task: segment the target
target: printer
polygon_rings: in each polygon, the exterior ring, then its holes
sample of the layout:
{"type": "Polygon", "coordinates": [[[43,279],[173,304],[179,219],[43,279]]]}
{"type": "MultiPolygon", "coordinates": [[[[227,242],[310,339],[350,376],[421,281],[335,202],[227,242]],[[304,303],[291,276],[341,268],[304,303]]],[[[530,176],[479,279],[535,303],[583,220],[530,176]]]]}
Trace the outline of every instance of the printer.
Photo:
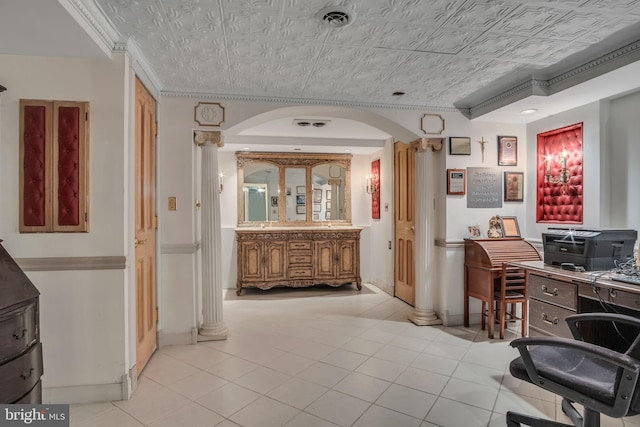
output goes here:
{"type": "Polygon", "coordinates": [[[634,258],[634,247],[637,237],[637,231],[629,229],[608,229],[594,230],[570,228],[550,228],[542,234],[542,239],[545,264],[561,266],[565,264],[583,268],[587,271],[600,270],[608,270],[615,267],[615,262],[624,263],[634,258]]]}

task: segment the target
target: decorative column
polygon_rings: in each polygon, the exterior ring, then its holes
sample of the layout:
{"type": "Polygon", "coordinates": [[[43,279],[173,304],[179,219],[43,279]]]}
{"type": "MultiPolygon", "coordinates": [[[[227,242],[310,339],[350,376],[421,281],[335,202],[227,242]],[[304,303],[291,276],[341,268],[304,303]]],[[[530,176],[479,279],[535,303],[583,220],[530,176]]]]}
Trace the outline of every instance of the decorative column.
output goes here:
{"type": "Polygon", "coordinates": [[[201,242],[202,264],[202,298],[203,322],[199,330],[198,341],[222,340],[227,338],[228,330],[223,321],[223,311],[221,242],[220,202],[219,195],[220,188],[217,150],[224,145],[221,131],[199,131],[195,130],[195,143],[202,149],[201,180],[202,194],[201,215],[202,231],[201,242]]]}
{"type": "Polygon", "coordinates": [[[433,139],[422,138],[414,143],[417,147],[416,162],[416,183],[415,241],[416,247],[415,266],[416,272],[414,312],[409,315],[409,320],[420,326],[442,324],[442,320],[438,318],[434,310],[434,297],[433,293],[434,283],[434,240],[433,225],[435,221],[434,214],[434,182],[433,173],[434,169],[433,152],[442,148],[441,138],[433,139]]]}

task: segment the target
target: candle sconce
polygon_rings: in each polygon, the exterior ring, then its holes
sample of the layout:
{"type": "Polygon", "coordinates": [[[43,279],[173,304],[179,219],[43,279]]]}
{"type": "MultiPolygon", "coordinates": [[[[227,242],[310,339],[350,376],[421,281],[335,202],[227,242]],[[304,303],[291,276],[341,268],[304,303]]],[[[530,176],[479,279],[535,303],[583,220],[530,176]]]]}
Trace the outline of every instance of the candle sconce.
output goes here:
{"type": "Polygon", "coordinates": [[[371,175],[367,175],[365,179],[366,186],[366,190],[367,194],[373,194],[377,193],[378,190],[377,185],[375,181],[371,175]]]}
{"type": "Polygon", "coordinates": [[[552,176],[550,166],[552,158],[552,155],[545,156],[546,170],[544,177],[544,182],[556,185],[562,185],[562,190],[563,194],[566,194],[567,186],[570,180],[571,176],[569,171],[566,166],[567,164],[567,153],[565,149],[563,149],[562,156],[562,168],[558,176],[552,176]]]}

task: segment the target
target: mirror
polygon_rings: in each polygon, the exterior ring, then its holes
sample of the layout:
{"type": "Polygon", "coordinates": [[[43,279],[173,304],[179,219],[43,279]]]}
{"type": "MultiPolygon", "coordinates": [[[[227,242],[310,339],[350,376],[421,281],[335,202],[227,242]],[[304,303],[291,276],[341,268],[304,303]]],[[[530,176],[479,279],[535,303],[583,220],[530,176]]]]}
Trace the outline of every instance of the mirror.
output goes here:
{"type": "Polygon", "coordinates": [[[238,170],[238,225],[270,225],[287,226],[314,225],[332,223],[351,225],[350,196],[350,174],[351,154],[322,154],[237,152],[238,170]]]}
{"type": "Polygon", "coordinates": [[[313,212],[312,221],[346,220],[346,170],[337,164],[327,163],[313,167],[312,172],[312,181],[313,187],[312,194],[313,212]]]}
{"type": "Polygon", "coordinates": [[[257,162],[248,165],[245,169],[244,180],[242,188],[243,202],[243,214],[247,221],[255,221],[259,222],[272,221],[278,221],[279,215],[279,168],[271,163],[261,162],[257,162]]]}

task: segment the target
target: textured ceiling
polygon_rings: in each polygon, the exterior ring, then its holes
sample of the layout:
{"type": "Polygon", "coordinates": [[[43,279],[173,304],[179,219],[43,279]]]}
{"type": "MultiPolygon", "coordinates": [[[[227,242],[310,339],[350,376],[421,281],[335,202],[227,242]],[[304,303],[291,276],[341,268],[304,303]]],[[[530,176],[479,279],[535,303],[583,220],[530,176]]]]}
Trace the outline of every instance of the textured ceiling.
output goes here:
{"type": "Polygon", "coordinates": [[[564,71],[640,37],[640,0],[541,0],[525,2],[514,0],[495,1],[447,0],[372,0],[334,2],[325,0],[104,0],[82,0],[86,3],[95,1],[124,39],[132,38],[159,79],[163,92],[192,93],[235,97],[324,101],[367,104],[437,107],[469,107],[528,79],[553,77],[553,72],[564,71]],[[356,19],[344,28],[328,28],[314,16],[323,8],[337,3],[355,12],[356,19]],[[396,91],[407,92],[402,96],[391,96],[396,91]]]}

